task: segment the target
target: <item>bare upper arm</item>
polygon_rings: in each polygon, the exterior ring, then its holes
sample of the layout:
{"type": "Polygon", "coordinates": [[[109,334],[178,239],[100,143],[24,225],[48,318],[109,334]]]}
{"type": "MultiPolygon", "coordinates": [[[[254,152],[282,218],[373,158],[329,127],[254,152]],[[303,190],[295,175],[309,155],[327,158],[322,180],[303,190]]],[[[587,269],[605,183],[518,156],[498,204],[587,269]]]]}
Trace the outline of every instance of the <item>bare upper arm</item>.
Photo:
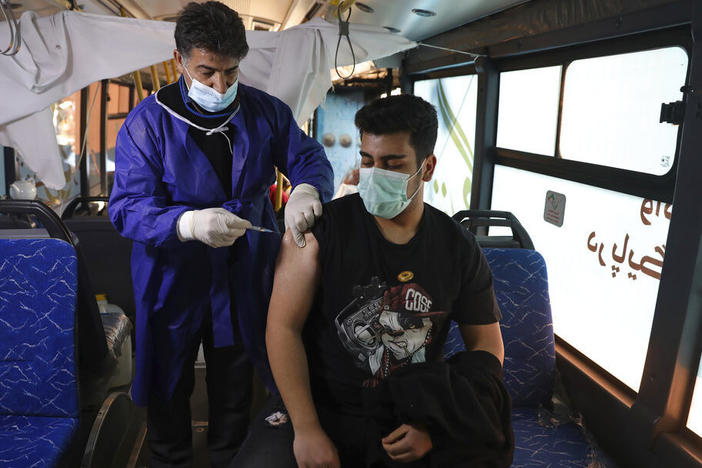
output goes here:
{"type": "Polygon", "coordinates": [[[284,326],[301,331],[312,304],[318,283],[320,267],[318,258],[319,246],[315,237],[311,232],[305,233],[306,246],[302,248],[298,247],[294,241],[290,231],[285,231],[276,263],[274,282],[268,313],[268,327],[275,326],[284,326]]]}
{"type": "Polygon", "coordinates": [[[496,356],[502,365],[504,358],[504,347],[499,322],[483,325],[473,325],[459,324],[459,329],[467,351],[472,351],[480,350],[489,352],[496,356]]]}

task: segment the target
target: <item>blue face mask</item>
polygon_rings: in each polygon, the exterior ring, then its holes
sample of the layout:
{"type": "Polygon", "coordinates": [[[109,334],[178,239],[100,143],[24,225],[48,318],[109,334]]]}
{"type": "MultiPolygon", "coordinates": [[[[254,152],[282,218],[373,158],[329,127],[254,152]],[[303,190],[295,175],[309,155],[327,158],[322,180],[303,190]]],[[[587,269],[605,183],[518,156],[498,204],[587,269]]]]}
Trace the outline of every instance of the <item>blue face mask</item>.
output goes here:
{"type": "Polygon", "coordinates": [[[232,104],[236,97],[238,89],[238,79],[228,88],[224,94],[218,92],[214,89],[205,85],[192,77],[187,68],[185,63],[183,68],[191,80],[191,84],[188,92],[188,96],[204,109],[210,112],[220,112],[232,104]]]}
{"type": "Polygon", "coordinates": [[[411,175],[377,168],[361,168],[359,172],[359,179],[358,190],[367,211],[373,215],[388,219],[392,219],[404,211],[418,192],[421,186],[421,182],[412,196],[407,197],[407,187],[409,180],[421,172],[423,163],[415,174],[411,175]]]}

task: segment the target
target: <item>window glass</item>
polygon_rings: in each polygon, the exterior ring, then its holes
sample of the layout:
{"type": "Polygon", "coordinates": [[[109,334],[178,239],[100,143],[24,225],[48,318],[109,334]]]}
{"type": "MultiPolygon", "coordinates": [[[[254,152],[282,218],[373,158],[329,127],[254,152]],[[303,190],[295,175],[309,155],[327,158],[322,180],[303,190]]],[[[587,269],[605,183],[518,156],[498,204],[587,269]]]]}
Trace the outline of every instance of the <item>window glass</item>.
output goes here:
{"type": "Polygon", "coordinates": [[[447,78],[419,81],[414,83],[414,94],[421,97],[434,105],[437,111],[439,124],[435,149],[437,164],[432,180],[425,186],[424,195],[425,201],[448,214],[452,214],[469,208],[474,155],[477,99],[477,74],[447,78]]]}
{"type": "Polygon", "coordinates": [[[702,361],[698,370],[692,399],[687,420],[687,427],[698,435],[702,437],[702,377],[699,376],[702,374],[702,361]]]}
{"type": "Polygon", "coordinates": [[[512,211],[531,235],[536,249],[544,256],[548,269],[550,295],[555,333],[635,391],[639,389],[657,297],[672,205],[667,204],[499,165],[495,169],[491,209],[512,211]],[[559,219],[554,215],[564,208],[561,227],[557,226],[559,219]]]}
{"type": "Polygon", "coordinates": [[[560,88],[561,66],[503,72],[500,75],[497,140],[497,147],[550,156],[554,156],[558,113],[560,88]]]}
{"type": "Polygon", "coordinates": [[[681,86],[685,83],[688,59],[684,49],[677,47],[667,48],[573,61],[566,69],[559,154],[564,158],[658,175],[666,174],[673,163],[678,127],[668,123],[660,123],[661,104],[682,100],[681,86]]]}

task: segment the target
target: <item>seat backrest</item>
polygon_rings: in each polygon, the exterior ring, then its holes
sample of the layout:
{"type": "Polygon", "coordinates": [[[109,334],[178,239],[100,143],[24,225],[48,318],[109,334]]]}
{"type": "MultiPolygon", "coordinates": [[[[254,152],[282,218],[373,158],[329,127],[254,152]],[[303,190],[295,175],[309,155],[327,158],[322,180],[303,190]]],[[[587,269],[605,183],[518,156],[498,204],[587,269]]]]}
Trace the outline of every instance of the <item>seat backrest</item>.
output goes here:
{"type": "MultiPolygon", "coordinates": [[[[484,252],[493,274],[495,294],[502,314],[501,327],[505,347],[504,382],[512,398],[513,407],[534,406],[548,403],[552,395],[555,376],[555,349],[546,266],[543,258],[537,251],[524,249],[495,249],[485,248],[484,252]]],[[[445,349],[447,356],[464,349],[462,340],[456,324],[452,323],[445,349]]]]}
{"type": "Polygon", "coordinates": [[[77,418],[79,414],[75,343],[76,301],[78,286],[76,251],[69,243],[56,239],[0,239],[0,414],[77,418]]]}
{"type": "Polygon", "coordinates": [[[131,269],[131,256],[132,244],[130,240],[122,237],[114,227],[107,216],[76,216],[62,220],[68,229],[78,237],[80,249],[83,255],[93,291],[97,294],[105,294],[110,303],[118,305],[133,322],[135,318],[135,304],[132,284],[131,269]]]}

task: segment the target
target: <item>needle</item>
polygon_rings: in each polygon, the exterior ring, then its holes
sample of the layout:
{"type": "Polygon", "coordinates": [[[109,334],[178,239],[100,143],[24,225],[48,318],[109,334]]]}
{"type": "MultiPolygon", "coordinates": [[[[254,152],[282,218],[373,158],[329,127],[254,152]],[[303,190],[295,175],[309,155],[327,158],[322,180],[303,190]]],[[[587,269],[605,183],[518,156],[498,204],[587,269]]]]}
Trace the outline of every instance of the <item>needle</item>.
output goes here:
{"type": "Polygon", "coordinates": [[[262,232],[271,233],[275,233],[277,232],[270,229],[258,226],[255,226],[253,225],[248,227],[245,229],[252,230],[262,232]]]}

